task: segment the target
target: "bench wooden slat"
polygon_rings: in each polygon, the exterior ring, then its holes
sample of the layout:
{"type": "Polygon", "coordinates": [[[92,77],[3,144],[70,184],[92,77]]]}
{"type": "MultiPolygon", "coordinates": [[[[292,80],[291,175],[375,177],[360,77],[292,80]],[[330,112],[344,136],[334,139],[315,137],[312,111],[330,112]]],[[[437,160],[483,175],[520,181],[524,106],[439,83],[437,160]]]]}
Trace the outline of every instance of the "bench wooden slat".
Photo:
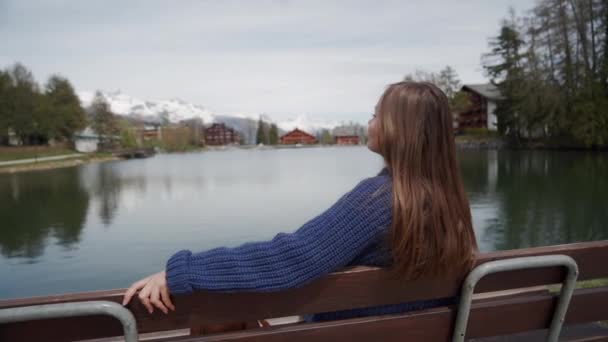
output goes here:
{"type": "MultiPolygon", "coordinates": [[[[324,323],[295,325],[284,327],[276,327],[211,336],[183,338],[178,340],[182,342],[242,341],[336,341],[340,340],[357,341],[451,341],[456,312],[455,307],[444,307],[416,313],[390,316],[363,318],[324,323]]],[[[527,296],[473,304],[466,338],[479,338],[498,335],[512,334],[531,330],[546,329],[549,325],[557,299],[556,295],[544,294],[545,295],[527,296]]],[[[572,299],[564,325],[570,325],[596,321],[608,318],[608,287],[577,290],[572,299]]]]}
{"type": "Polygon", "coordinates": [[[599,336],[595,337],[590,337],[581,339],[573,340],[568,340],[568,342],[608,342],[608,336],[599,336]]]}
{"type": "MultiPolygon", "coordinates": [[[[423,279],[405,282],[389,278],[386,270],[371,268],[357,268],[331,274],[301,288],[272,293],[238,293],[230,294],[201,291],[191,296],[179,296],[175,298],[177,311],[166,316],[158,311],[150,315],[136,298],[129,306],[136,317],[140,333],[187,328],[199,322],[216,322],[236,321],[287,316],[309,313],[330,311],[452,296],[460,292],[461,279],[423,279]]],[[[480,254],[477,264],[493,260],[525,256],[556,254],[570,255],[577,261],[580,271],[579,280],[608,277],[608,269],[599,260],[608,260],[608,240],[480,254]]],[[[20,324],[0,325],[0,341],[4,333],[13,336],[31,336],[34,340],[37,332],[45,332],[41,335],[46,341],[57,340],[69,331],[77,331],[87,338],[93,338],[119,335],[121,330],[95,316],[75,318],[31,322],[20,324]]],[[[556,267],[491,275],[480,282],[478,292],[492,291],[520,287],[533,286],[561,282],[564,271],[556,267]]],[[[121,301],[124,289],[115,290],[0,301],[0,309],[5,308],[52,303],[97,300],[121,301]]]]}

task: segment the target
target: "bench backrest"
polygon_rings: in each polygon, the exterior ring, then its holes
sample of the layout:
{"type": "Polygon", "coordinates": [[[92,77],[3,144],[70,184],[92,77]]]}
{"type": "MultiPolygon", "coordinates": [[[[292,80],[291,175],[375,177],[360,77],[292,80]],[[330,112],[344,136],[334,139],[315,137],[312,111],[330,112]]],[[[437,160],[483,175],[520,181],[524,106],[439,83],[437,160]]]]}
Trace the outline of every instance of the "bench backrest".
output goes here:
{"type": "MultiPolygon", "coordinates": [[[[392,279],[385,269],[358,267],[353,269],[331,274],[300,288],[272,293],[216,293],[201,291],[189,296],[178,296],[174,298],[177,310],[167,316],[157,311],[150,315],[136,299],[128,306],[136,317],[139,333],[189,328],[202,322],[215,323],[251,320],[339,310],[419,300],[454,296],[459,293],[462,279],[452,278],[421,279],[407,282],[392,279]]],[[[264,339],[330,339],[342,336],[386,340],[395,334],[402,339],[405,333],[409,340],[447,340],[451,335],[455,315],[454,308],[446,307],[402,315],[364,318],[335,322],[279,327],[223,334],[219,336],[196,337],[191,340],[257,340],[263,335],[264,339]]],[[[488,336],[548,327],[555,295],[544,293],[532,296],[509,298],[474,303],[469,322],[468,337],[488,336]]],[[[43,320],[0,325],[0,340],[33,340],[60,341],[117,336],[123,334],[119,322],[104,316],[88,316],[75,318],[43,320]]],[[[487,253],[478,257],[477,264],[514,257],[559,254],[569,255],[578,262],[580,280],[608,277],[608,269],[603,262],[608,259],[608,241],[592,242],[487,253]]],[[[565,271],[559,267],[533,270],[523,270],[489,275],[478,284],[476,292],[484,292],[541,285],[561,283],[565,271]]],[[[565,324],[607,319],[608,291],[604,288],[576,291],[565,324]],[[594,304],[583,309],[589,303],[594,304]]],[[[97,300],[121,301],[124,289],[0,301],[0,309],[43,304],[97,300]]]]}

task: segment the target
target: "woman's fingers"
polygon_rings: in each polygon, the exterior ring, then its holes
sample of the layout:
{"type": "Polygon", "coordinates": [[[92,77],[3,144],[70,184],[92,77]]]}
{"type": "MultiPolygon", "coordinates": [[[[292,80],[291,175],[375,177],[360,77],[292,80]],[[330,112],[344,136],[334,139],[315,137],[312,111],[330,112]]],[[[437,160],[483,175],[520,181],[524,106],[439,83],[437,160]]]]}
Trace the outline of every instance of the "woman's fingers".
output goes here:
{"type": "Polygon", "coordinates": [[[152,287],[150,298],[150,302],[155,306],[160,309],[163,313],[168,314],[168,310],[165,306],[160,299],[160,292],[158,284],[154,284],[152,287]]]}
{"type": "Polygon", "coordinates": [[[149,297],[150,297],[152,284],[151,283],[149,281],[139,293],[139,298],[141,302],[147,309],[149,313],[153,313],[153,306],[151,305],[149,297]]]}
{"type": "Polygon", "coordinates": [[[142,304],[145,306],[149,313],[153,313],[155,306],[166,314],[169,312],[169,308],[174,311],[175,307],[171,301],[168,290],[165,284],[165,273],[163,271],[143,279],[131,285],[125,293],[123,300],[123,305],[126,305],[132,298],[138,290],[140,290],[138,296],[142,304]]]}
{"type": "Polygon", "coordinates": [[[122,305],[124,305],[128,304],[133,296],[137,291],[138,290],[144,287],[147,282],[149,277],[143,279],[132,284],[129,288],[125,293],[123,298],[122,305]]]}
{"type": "Polygon", "coordinates": [[[172,302],[170,298],[170,296],[167,287],[163,287],[160,289],[160,293],[163,301],[165,305],[173,311],[175,311],[175,307],[172,302]]]}

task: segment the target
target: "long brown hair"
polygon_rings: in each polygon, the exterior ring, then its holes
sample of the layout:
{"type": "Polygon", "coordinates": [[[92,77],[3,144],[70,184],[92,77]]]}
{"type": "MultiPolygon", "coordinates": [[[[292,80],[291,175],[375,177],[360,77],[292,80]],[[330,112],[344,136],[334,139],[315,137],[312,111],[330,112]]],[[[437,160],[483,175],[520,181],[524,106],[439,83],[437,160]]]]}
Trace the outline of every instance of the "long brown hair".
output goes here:
{"type": "Polygon", "coordinates": [[[377,109],[379,124],[378,141],[380,150],[392,179],[393,215],[391,229],[388,236],[393,262],[392,269],[396,275],[412,279],[428,274],[434,275],[455,272],[464,272],[472,265],[477,248],[468,201],[462,183],[457,163],[453,130],[453,120],[446,95],[433,84],[421,82],[400,82],[389,85],[380,100],[377,109]]]}

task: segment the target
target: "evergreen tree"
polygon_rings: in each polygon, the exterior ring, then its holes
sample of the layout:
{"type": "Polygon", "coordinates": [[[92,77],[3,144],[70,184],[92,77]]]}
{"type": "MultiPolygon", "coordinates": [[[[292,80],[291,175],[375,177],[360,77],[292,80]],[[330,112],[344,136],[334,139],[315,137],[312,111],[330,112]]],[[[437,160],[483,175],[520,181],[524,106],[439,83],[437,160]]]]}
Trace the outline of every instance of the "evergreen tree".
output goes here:
{"type": "Polygon", "coordinates": [[[256,144],[268,144],[268,141],[266,133],[265,125],[262,119],[260,118],[258,122],[258,125],[256,137],[256,144]]]}
{"type": "Polygon", "coordinates": [[[491,51],[485,64],[486,71],[498,86],[504,97],[498,107],[499,125],[502,131],[527,138],[544,138],[569,145],[608,146],[608,67],[608,2],[601,0],[540,0],[527,17],[517,18],[512,10],[510,20],[503,23],[499,36],[490,43],[491,51]]]}
{"type": "Polygon", "coordinates": [[[9,87],[7,103],[8,120],[11,128],[24,144],[38,144],[45,143],[47,138],[42,130],[44,126],[42,122],[40,105],[42,100],[38,85],[35,80],[31,72],[21,64],[17,63],[7,71],[11,80],[11,87],[9,87]]]}
{"type": "Polygon", "coordinates": [[[45,95],[46,99],[45,114],[46,118],[45,129],[47,135],[52,138],[56,138],[60,137],[64,138],[71,139],[76,132],[83,129],[86,125],[86,115],[72,86],[67,79],[57,76],[51,76],[48,81],[45,88],[45,95]]]}
{"type": "Polygon", "coordinates": [[[501,133],[510,135],[519,141],[521,134],[521,129],[522,114],[518,112],[518,108],[517,104],[520,99],[520,92],[524,77],[522,65],[523,57],[521,53],[521,48],[524,43],[514,25],[505,21],[498,36],[491,41],[490,45],[492,49],[486,56],[488,62],[484,66],[492,81],[498,88],[505,99],[499,102],[496,109],[496,113],[498,121],[498,129],[501,133]]]}
{"type": "Polygon", "coordinates": [[[6,143],[9,130],[15,133],[20,140],[26,145],[47,143],[49,139],[58,138],[70,139],[76,131],[82,129],[86,124],[86,118],[85,113],[73,88],[67,79],[57,76],[50,77],[42,93],[31,72],[24,66],[18,63],[4,71],[0,71],[0,143],[6,143]]]}
{"type": "Polygon", "coordinates": [[[109,105],[106,101],[101,92],[97,91],[90,108],[91,116],[91,126],[96,133],[100,136],[100,141],[102,148],[108,147],[110,145],[112,137],[118,134],[120,130],[119,131],[118,121],[116,115],[112,113],[109,105]]]}
{"type": "Polygon", "coordinates": [[[11,83],[11,79],[7,72],[0,70],[0,144],[4,144],[8,143],[8,131],[11,126],[12,113],[9,107],[10,105],[10,95],[12,86],[11,83]]]}
{"type": "Polygon", "coordinates": [[[278,128],[276,124],[275,125],[274,123],[270,125],[269,134],[268,140],[270,145],[277,145],[279,140],[278,128]]]}
{"type": "Polygon", "coordinates": [[[327,145],[334,144],[334,138],[328,129],[323,129],[320,134],[319,142],[323,145],[327,145]]]}

